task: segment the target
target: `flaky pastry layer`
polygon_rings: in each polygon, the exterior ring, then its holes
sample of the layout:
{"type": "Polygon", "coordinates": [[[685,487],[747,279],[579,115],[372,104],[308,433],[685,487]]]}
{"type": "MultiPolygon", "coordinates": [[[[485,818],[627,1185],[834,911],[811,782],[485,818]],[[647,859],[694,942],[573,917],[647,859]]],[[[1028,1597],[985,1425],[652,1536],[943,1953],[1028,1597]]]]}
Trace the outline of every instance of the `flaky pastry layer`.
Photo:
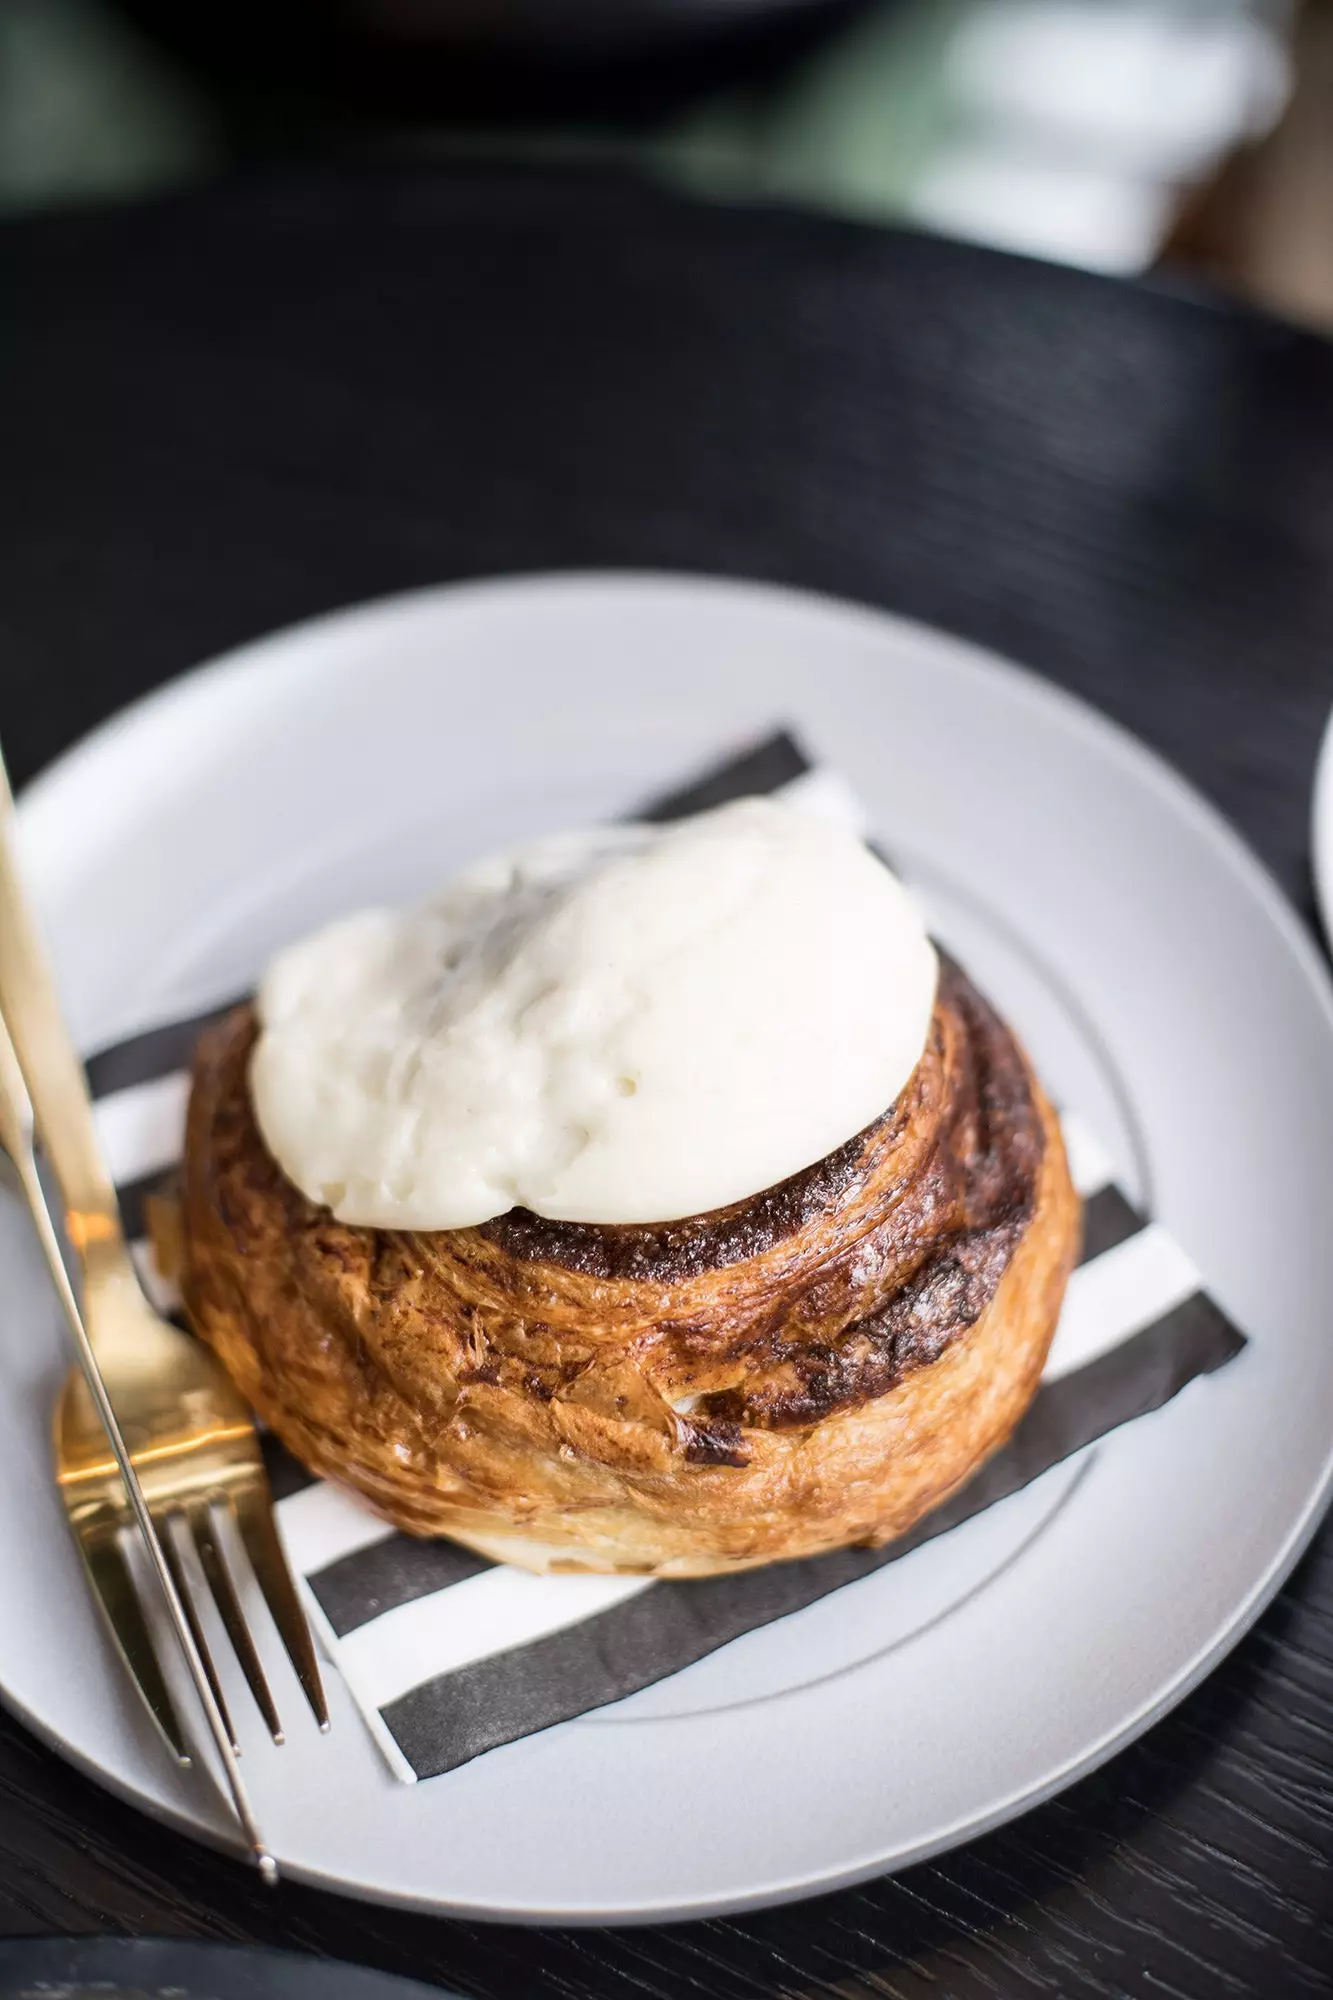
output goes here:
{"type": "Polygon", "coordinates": [[[955,1489],[1011,1431],[1036,1389],[1077,1247],[1080,1218],[1055,1117],[1012,1035],[957,967],[945,961],[929,1044],[904,1094],[886,1117],[804,1173],[728,1210],[656,1228],[562,1225],[518,1211],[475,1229],[417,1234],[343,1226],[286,1180],[258,1134],[246,1079],[255,1017],[242,1007],[202,1038],[196,1061],[183,1178],[182,1279],[190,1315],[263,1419],[311,1469],[354,1488],[384,1515],[414,1535],[448,1535],[493,1556],[534,1567],[700,1575],[896,1537],[955,1489]]]}

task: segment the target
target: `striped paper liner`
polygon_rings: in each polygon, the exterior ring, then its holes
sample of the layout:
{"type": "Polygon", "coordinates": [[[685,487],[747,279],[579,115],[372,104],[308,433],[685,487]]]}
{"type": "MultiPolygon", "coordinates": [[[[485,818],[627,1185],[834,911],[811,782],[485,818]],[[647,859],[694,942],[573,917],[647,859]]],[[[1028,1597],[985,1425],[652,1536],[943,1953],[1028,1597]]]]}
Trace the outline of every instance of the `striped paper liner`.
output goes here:
{"type": "MultiPolygon", "coordinates": [[[[1205,1292],[1194,1265],[1161,1225],[1144,1216],[1115,1184],[1108,1155],[1074,1112],[1062,1118],[1074,1179],[1085,1202],[1085,1239],[1041,1386],[1012,1439],[950,1500],[887,1549],[853,1549],[731,1576],[685,1581],[599,1576],[536,1577],[440,1541],[420,1541],[393,1530],[346,1492],[307,1473],[272,1440],[267,1440],[279,1525],[326,1649],[397,1775],[408,1781],[444,1774],[485,1752],[615,1702],[686,1668],[731,1641],[867,1576],[1009,1496],[1127,1422],[1160,1408],[1195,1378],[1218,1369],[1241,1351],[1245,1339],[1205,1292]]],[[[139,1268],[155,1302],[171,1313],[180,1303],[155,1269],[144,1238],[145,1200],[179,1162],[191,1055],[201,1028],[227,1010],[222,1007],[140,1032],[94,1054],[87,1065],[101,1132],[139,1268]]],[[[642,811],[662,821],[757,792],[774,794],[867,832],[860,804],[839,774],[812,765],[789,732],[779,731],[642,811]]]]}

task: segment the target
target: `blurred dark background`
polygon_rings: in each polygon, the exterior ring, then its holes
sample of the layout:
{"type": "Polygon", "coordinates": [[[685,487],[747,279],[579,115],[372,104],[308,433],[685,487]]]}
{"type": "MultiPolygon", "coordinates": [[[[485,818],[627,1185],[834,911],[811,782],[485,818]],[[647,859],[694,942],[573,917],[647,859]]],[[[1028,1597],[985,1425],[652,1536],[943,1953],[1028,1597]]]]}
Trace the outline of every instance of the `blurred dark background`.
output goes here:
{"type": "Polygon", "coordinates": [[[702,192],[801,202],[847,214],[900,221],[1097,270],[1130,274],[1161,263],[1203,272],[1291,316],[1333,329],[1333,0],[583,0],[0,0],[0,213],[162,192],[257,164],[299,158],[358,155],[629,159],[702,192]]]}

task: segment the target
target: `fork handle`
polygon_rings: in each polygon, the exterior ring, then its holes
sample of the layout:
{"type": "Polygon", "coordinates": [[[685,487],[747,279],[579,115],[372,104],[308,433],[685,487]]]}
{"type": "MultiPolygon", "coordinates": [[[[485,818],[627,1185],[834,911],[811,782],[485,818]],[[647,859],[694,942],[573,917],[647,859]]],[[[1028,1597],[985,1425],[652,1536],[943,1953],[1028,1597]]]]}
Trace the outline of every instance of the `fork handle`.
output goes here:
{"type": "Polygon", "coordinates": [[[101,1281],[137,1283],[125,1244],[116,1197],[100,1153],[84,1072],[61,1015],[54,982],[17,876],[13,850],[13,800],[0,758],[0,1057],[0,1143],[13,1161],[93,1399],[126,1490],[127,1497],[224,1772],[227,1789],[252,1857],[267,1883],[276,1883],[279,1874],[253,1814],[231,1739],[191,1627],[183,1600],[97,1361],[95,1345],[69,1281],[37,1171],[24,1114],[24,1086],[67,1205],[67,1231],[89,1281],[95,1270],[101,1281]]]}
{"type": "Polygon", "coordinates": [[[84,1071],[64,1020],[46,950],[27,903],[16,864],[13,796],[0,758],[0,1006],[15,1047],[35,1120],[64,1202],[68,1238],[88,1277],[93,1263],[101,1277],[133,1276],[122,1230],[117,1199],[99,1145],[84,1071]]]}

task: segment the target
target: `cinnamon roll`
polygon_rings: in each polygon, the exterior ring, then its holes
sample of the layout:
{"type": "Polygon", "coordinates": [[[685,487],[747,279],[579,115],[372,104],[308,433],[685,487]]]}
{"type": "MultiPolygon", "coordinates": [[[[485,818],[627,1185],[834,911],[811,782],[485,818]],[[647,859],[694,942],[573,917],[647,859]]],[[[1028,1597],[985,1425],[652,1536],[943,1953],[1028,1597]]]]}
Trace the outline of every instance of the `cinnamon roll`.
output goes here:
{"type": "Polygon", "coordinates": [[[596,1570],[698,1576],[897,1537],[955,1490],[1010,1433],[1037,1387],[1079,1238],[1079,1215],[1056,1118],[1015,1038],[959,968],[943,959],[925,1051],[890,1110],[817,1163],[742,1201],[666,1225],[549,1221],[519,1207],[475,1226],[420,1231],[343,1223],[286,1177],[260,1134],[249,1081],[257,1017],[243,1006],[204,1036],[195,1065],[182,1184],[183,1287],[191,1318],[263,1419],[307,1466],[354,1489],[404,1531],[452,1537],[489,1556],[540,1570],[596,1570]]]}

